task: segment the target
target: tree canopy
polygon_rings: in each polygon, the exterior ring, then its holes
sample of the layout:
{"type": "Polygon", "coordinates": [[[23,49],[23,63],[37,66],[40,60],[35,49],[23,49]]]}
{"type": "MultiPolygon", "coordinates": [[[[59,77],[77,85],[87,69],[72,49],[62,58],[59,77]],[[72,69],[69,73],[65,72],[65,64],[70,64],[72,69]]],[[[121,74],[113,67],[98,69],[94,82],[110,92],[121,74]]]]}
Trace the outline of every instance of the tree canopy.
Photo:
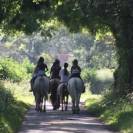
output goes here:
{"type": "Polygon", "coordinates": [[[133,62],[132,64],[133,56],[133,9],[133,0],[22,0],[24,1],[18,0],[1,0],[0,7],[0,21],[1,29],[6,31],[10,30],[12,31],[16,30],[23,31],[26,33],[31,33],[35,31],[43,29],[45,31],[46,31],[45,21],[46,23],[50,20],[55,19],[60,22],[65,24],[70,30],[75,32],[80,31],[84,28],[88,29],[92,33],[95,35],[99,33],[103,34],[109,31],[112,32],[116,40],[115,44],[118,49],[119,61],[119,65],[114,75],[115,79],[115,83],[114,84],[115,88],[114,90],[119,93],[126,94],[133,91],[132,87],[133,83],[133,62]]]}

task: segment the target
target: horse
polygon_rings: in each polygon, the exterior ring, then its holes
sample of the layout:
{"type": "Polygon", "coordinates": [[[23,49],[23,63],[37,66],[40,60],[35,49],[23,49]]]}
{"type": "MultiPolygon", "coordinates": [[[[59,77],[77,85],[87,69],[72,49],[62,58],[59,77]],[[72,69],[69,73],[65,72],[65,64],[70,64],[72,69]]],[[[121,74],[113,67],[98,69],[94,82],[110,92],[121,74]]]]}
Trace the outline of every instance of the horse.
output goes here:
{"type": "Polygon", "coordinates": [[[73,78],[70,78],[68,82],[68,86],[66,87],[68,87],[68,91],[71,97],[72,101],[72,110],[73,114],[78,114],[80,110],[79,105],[81,94],[82,93],[84,89],[84,85],[82,80],[80,78],[76,77],[71,77],[73,78]]]}
{"type": "Polygon", "coordinates": [[[46,109],[46,101],[48,98],[48,93],[49,85],[49,81],[48,77],[44,76],[39,76],[35,79],[33,87],[33,93],[35,97],[36,107],[35,109],[40,112],[43,110],[45,113],[46,109]],[[44,105],[43,107],[43,103],[44,101],[44,105]]]}
{"type": "Polygon", "coordinates": [[[65,111],[67,111],[68,99],[69,94],[67,88],[67,84],[65,83],[60,83],[60,84],[57,89],[57,96],[59,97],[61,105],[62,111],[64,111],[64,105],[65,107],[65,111]]]}
{"type": "Polygon", "coordinates": [[[60,103],[59,99],[57,95],[57,89],[60,82],[60,80],[56,78],[55,79],[51,79],[50,82],[50,94],[51,92],[50,98],[53,108],[53,110],[55,110],[59,108],[60,107],[60,103]]]}

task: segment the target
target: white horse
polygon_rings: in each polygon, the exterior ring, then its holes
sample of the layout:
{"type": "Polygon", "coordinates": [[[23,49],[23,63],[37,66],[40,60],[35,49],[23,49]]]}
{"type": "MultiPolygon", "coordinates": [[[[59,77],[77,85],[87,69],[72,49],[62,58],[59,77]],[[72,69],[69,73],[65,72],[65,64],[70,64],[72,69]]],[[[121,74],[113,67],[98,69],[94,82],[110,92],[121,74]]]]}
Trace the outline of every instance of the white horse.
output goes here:
{"type": "Polygon", "coordinates": [[[60,84],[57,89],[57,97],[59,98],[61,105],[62,111],[64,111],[64,105],[65,107],[65,111],[67,111],[68,102],[68,98],[69,94],[67,88],[67,84],[65,83],[60,83],[60,84]]]}
{"type": "Polygon", "coordinates": [[[75,115],[75,113],[78,114],[80,110],[79,105],[81,94],[83,92],[84,88],[83,82],[80,78],[76,77],[72,77],[74,78],[69,79],[68,84],[68,91],[71,97],[72,101],[72,110],[75,115]]]}
{"type": "Polygon", "coordinates": [[[46,101],[48,98],[49,83],[49,79],[45,76],[39,76],[35,79],[34,83],[33,88],[34,97],[35,95],[36,109],[38,111],[43,111],[41,110],[43,109],[45,113],[46,109],[46,101]],[[44,101],[44,108],[43,108],[42,108],[43,104],[44,101]]]}

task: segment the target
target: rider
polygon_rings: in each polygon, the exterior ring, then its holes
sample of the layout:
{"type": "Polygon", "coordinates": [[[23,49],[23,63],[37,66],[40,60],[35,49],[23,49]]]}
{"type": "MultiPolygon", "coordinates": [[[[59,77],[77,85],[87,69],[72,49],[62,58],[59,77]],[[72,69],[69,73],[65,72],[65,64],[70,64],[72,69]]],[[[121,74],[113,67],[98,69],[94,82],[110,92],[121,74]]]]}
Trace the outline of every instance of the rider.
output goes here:
{"type": "Polygon", "coordinates": [[[61,69],[60,62],[58,59],[56,59],[51,68],[50,75],[51,73],[51,79],[56,79],[54,78],[60,79],[59,73],[61,69]]]}
{"type": "Polygon", "coordinates": [[[36,65],[32,78],[30,82],[31,82],[31,90],[30,91],[34,90],[33,89],[33,87],[32,87],[36,78],[39,76],[44,76],[42,75],[46,76],[45,72],[49,71],[48,70],[48,67],[47,66],[44,62],[44,58],[42,57],[40,57],[37,63],[37,67],[36,65]]]}
{"type": "MultiPolygon", "coordinates": [[[[82,81],[84,86],[84,83],[80,75],[81,73],[81,69],[79,65],[78,66],[78,61],[79,60],[75,59],[73,60],[73,64],[71,68],[71,74],[69,78],[69,79],[73,77],[79,77],[82,81]]],[[[84,88],[83,92],[85,92],[85,85],[84,88]]]]}
{"type": "Polygon", "coordinates": [[[53,64],[51,68],[50,73],[51,78],[54,82],[54,89],[51,89],[50,87],[51,94],[50,98],[53,106],[53,110],[55,110],[59,108],[60,107],[60,103],[58,98],[56,94],[57,94],[58,80],[59,82],[60,78],[59,73],[61,69],[60,62],[58,59],[56,59],[53,64]]]}
{"type": "Polygon", "coordinates": [[[77,77],[82,78],[80,76],[81,70],[80,66],[78,64],[78,60],[76,59],[74,59],[72,63],[73,63],[71,69],[71,74],[70,78],[75,77],[77,77]]]}
{"type": "Polygon", "coordinates": [[[61,78],[60,81],[62,83],[67,83],[69,77],[69,73],[67,69],[68,67],[68,63],[64,63],[64,69],[61,70],[59,74],[60,78],[61,78]]]}

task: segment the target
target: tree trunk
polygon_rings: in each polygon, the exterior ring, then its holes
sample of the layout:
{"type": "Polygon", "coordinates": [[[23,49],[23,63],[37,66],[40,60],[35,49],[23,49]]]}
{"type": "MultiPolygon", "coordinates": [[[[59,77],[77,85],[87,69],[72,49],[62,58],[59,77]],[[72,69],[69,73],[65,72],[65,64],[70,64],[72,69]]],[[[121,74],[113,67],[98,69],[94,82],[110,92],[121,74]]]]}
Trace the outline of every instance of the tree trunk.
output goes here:
{"type": "Polygon", "coordinates": [[[117,33],[117,45],[119,58],[118,59],[119,66],[114,74],[115,81],[114,84],[114,92],[118,93],[119,94],[126,95],[133,92],[133,18],[129,16],[131,14],[125,14],[127,15],[123,15],[120,20],[120,29],[122,29],[118,32],[117,33]]]}

